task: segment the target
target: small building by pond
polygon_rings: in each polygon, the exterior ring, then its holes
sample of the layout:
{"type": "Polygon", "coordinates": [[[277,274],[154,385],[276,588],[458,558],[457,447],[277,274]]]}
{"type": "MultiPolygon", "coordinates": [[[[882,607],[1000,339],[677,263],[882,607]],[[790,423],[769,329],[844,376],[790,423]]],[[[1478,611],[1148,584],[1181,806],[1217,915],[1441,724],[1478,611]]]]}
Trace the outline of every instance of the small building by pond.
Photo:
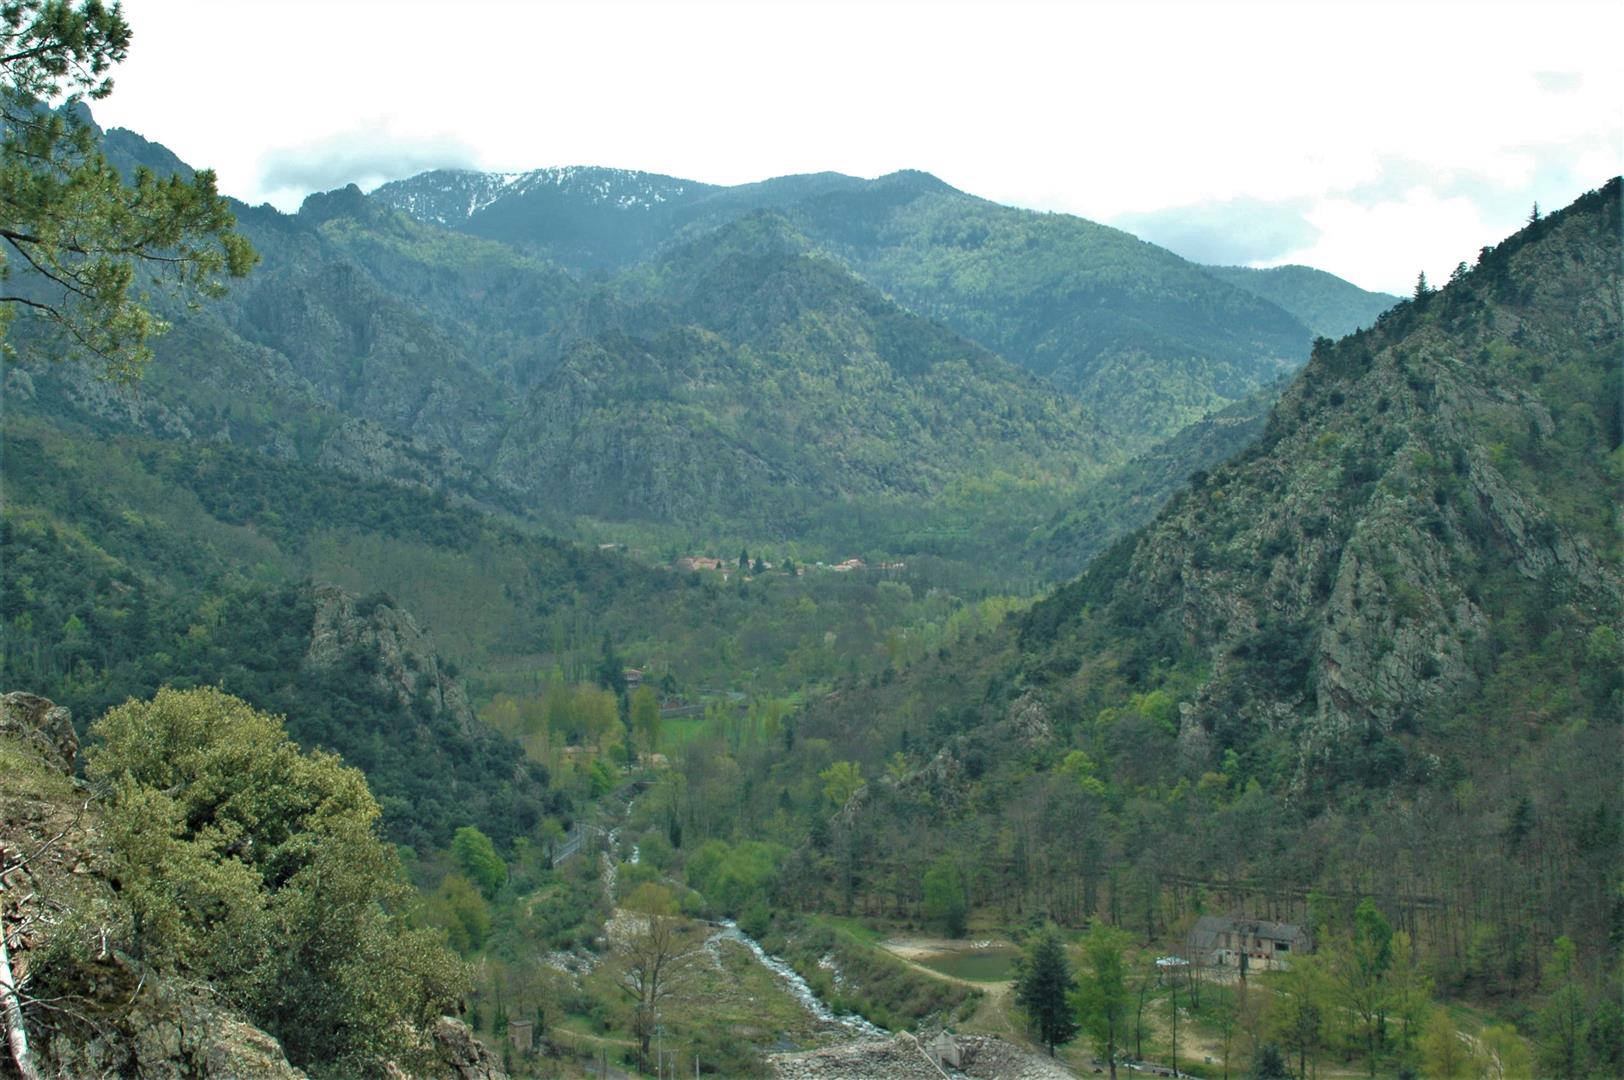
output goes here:
{"type": "Polygon", "coordinates": [[[1239,917],[1202,916],[1191,929],[1186,939],[1186,955],[1201,966],[1234,967],[1242,970],[1284,970],[1289,967],[1292,955],[1307,952],[1312,948],[1308,932],[1300,925],[1239,917]]]}

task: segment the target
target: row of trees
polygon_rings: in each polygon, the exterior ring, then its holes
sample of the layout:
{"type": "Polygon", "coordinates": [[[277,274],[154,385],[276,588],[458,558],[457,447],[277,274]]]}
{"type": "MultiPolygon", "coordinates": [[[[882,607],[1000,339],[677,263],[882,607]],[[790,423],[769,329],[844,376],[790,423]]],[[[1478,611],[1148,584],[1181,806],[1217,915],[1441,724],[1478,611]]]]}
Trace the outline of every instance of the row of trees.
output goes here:
{"type": "Polygon", "coordinates": [[[1113,1076],[1131,1044],[1134,1059],[1142,1057],[1147,1003],[1164,996],[1171,1035],[1170,1064],[1177,1068],[1180,1016],[1201,1021],[1220,1046],[1226,1080],[1234,1058],[1249,1058],[1253,1075],[1310,1077],[1322,1059],[1359,1060],[1371,1078],[1383,1070],[1441,1078],[1551,1076],[1570,1080],[1617,1075],[1623,1031],[1617,1007],[1589,1008],[1571,940],[1558,938],[1537,1005],[1531,1015],[1531,1044],[1510,1023],[1491,1023],[1474,1033],[1464,1030],[1432,996],[1432,983],[1420,965],[1408,933],[1394,929],[1372,902],[1360,903],[1348,928],[1323,932],[1316,953],[1295,956],[1285,972],[1203,985],[1203,973],[1185,963],[1158,965],[1142,952],[1135,961],[1130,934],[1100,923],[1080,941],[1081,966],[1074,976],[1067,945],[1053,928],[1032,940],[1020,965],[1015,994],[1034,1035],[1053,1054],[1057,1046],[1085,1033],[1113,1076]]]}
{"type": "Polygon", "coordinates": [[[541,693],[534,695],[497,694],[480,712],[480,718],[495,729],[518,740],[533,759],[554,766],[553,753],[559,746],[583,746],[605,754],[613,747],[636,743],[651,753],[658,748],[663,729],[658,697],[652,687],[641,686],[622,697],[612,689],[595,683],[568,683],[557,677],[549,681],[541,693]]]}

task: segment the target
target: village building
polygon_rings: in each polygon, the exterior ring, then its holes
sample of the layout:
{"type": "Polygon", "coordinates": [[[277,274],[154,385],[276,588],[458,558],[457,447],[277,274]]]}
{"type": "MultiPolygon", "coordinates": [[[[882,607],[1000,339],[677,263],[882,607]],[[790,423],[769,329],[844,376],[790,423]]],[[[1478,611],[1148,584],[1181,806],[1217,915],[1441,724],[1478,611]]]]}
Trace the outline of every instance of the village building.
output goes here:
{"type": "Polygon", "coordinates": [[[508,1040],[515,1051],[525,1054],[531,1053],[534,1048],[533,1032],[534,1026],[532,1021],[524,1020],[512,1020],[508,1022],[507,1033],[508,1040]]]}
{"type": "Polygon", "coordinates": [[[741,567],[734,561],[706,556],[690,556],[679,557],[674,564],[676,569],[683,572],[712,571],[719,573],[725,582],[740,571],[741,567]]]}
{"type": "Polygon", "coordinates": [[[1186,954],[1199,966],[1232,967],[1244,970],[1283,970],[1289,967],[1292,955],[1310,951],[1311,942],[1306,930],[1300,925],[1245,918],[1202,915],[1187,935],[1186,954]]]}
{"type": "Polygon", "coordinates": [[[929,1056],[941,1067],[957,1069],[961,1068],[961,1051],[953,1035],[944,1030],[931,1040],[926,1049],[929,1056]]]}

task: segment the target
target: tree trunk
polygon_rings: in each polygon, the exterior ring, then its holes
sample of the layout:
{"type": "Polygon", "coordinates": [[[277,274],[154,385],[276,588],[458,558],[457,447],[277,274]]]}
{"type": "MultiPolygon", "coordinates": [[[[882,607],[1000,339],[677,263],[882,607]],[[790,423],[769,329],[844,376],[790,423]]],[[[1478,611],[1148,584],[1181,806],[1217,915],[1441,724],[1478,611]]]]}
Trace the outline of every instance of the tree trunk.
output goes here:
{"type": "MultiPolygon", "coordinates": [[[[3,907],[0,907],[0,1002],[3,1006],[8,1042],[12,1058],[21,1080],[40,1080],[40,1076],[34,1065],[28,1044],[23,1018],[20,998],[17,991],[9,956],[8,939],[4,924],[3,907]]],[[[0,887],[0,897],[3,897],[3,887],[0,887]]]]}

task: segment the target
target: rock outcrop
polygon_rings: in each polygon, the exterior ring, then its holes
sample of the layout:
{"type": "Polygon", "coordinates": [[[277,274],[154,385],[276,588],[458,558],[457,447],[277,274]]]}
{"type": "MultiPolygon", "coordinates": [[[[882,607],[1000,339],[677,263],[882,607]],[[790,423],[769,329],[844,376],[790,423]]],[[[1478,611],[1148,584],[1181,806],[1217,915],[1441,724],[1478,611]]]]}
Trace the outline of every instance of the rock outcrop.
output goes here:
{"type": "Polygon", "coordinates": [[[441,490],[483,504],[511,510],[522,504],[519,492],[489,477],[455,450],[420,437],[399,434],[369,420],[349,417],[337,426],[324,440],[316,463],[364,480],[441,490]]]}
{"type": "Polygon", "coordinates": [[[69,710],[45,698],[27,692],[9,692],[0,698],[0,737],[11,736],[31,745],[60,770],[71,775],[74,769],[79,747],[69,710]]]}
{"type": "Polygon", "coordinates": [[[473,1034],[465,1024],[451,1017],[442,1017],[432,1032],[436,1051],[444,1071],[436,1070],[435,1077],[443,1076],[448,1080],[507,1080],[498,1060],[473,1034]]]}
{"type": "Polygon", "coordinates": [[[411,616],[384,597],[358,598],[335,586],[318,586],[314,591],[315,613],[305,663],[315,668],[339,668],[356,650],[366,657],[376,685],[408,707],[421,698],[453,718],[465,733],[475,730],[475,719],[462,686],[443,669],[428,639],[411,616]]]}
{"type": "Polygon", "coordinates": [[[810,1051],[769,1055],[768,1060],[776,1080],[945,1080],[952,1076],[965,1076],[983,1080],[1065,1080],[1076,1075],[1058,1062],[997,1037],[985,1035],[951,1036],[959,1061],[957,1068],[944,1068],[930,1051],[931,1041],[903,1031],[889,1039],[862,1039],[810,1051]]]}

